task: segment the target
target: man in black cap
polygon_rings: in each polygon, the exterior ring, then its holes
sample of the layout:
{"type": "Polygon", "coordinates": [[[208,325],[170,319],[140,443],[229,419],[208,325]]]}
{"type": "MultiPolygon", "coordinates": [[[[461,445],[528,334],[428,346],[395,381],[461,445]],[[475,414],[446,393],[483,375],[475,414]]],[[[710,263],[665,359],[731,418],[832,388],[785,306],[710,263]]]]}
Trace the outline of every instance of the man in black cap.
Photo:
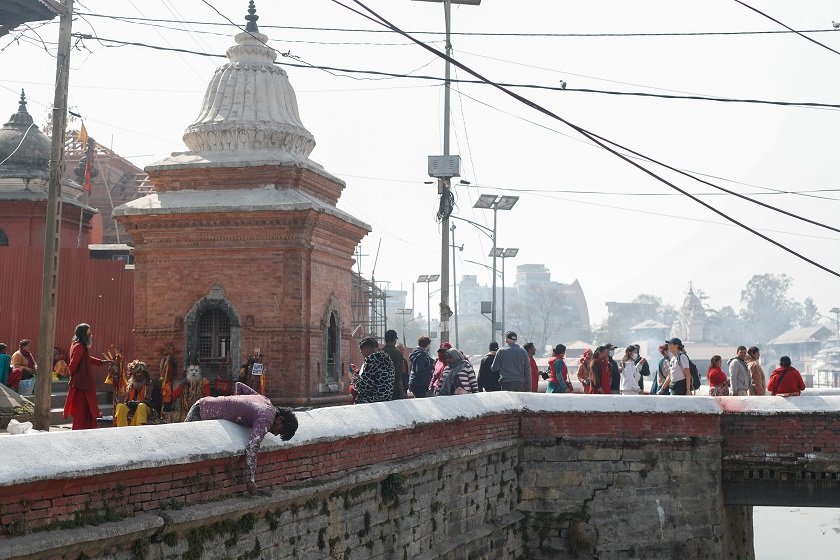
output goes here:
{"type": "Polygon", "coordinates": [[[517,339],[517,333],[508,330],[505,334],[505,341],[506,345],[498,350],[491,366],[491,372],[499,372],[499,383],[502,391],[531,392],[531,369],[528,353],[516,343],[517,339]]]}

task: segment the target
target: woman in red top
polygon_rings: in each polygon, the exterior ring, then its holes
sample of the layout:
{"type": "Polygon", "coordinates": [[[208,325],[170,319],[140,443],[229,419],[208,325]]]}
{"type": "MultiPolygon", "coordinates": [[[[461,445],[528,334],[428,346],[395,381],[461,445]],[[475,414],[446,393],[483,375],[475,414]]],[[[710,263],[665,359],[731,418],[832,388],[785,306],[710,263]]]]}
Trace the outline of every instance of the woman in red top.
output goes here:
{"type": "Polygon", "coordinates": [[[593,354],[592,371],[593,384],[595,387],[592,393],[599,394],[611,394],[611,370],[609,360],[608,349],[604,346],[598,346],[593,354]]]}
{"type": "Polygon", "coordinates": [[[536,351],[535,346],[533,342],[527,342],[523,347],[526,351],[528,353],[531,373],[531,392],[538,392],[539,376],[540,372],[537,364],[534,358],[536,351]]]}
{"type": "Polygon", "coordinates": [[[101,360],[90,355],[89,346],[92,341],[90,325],[82,323],[76,327],[70,350],[70,359],[69,363],[70,381],[64,412],[64,418],[73,417],[72,430],[79,430],[96,428],[96,420],[100,415],[96,399],[96,381],[93,374],[92,366],[111,362],[107,360],[101,360]]]}
{"type": "Polygon", "coordinates": [[[772,372],[767,389],[773,396],[798,396],[806,387],[799,371],[791,367],[791,359],[787,356],[782,356],[779,363],[779,367],[772,372]]]}
{"type": "Polygon", "coordinates": [[[730,394],[729,388],[730,384],[725,372],[721,368],[722,357],[718,355],[714,355],[711,359],[709,368],[707,374],[710,386],[709,393],[710,396],[729,396],[730,394]]]}

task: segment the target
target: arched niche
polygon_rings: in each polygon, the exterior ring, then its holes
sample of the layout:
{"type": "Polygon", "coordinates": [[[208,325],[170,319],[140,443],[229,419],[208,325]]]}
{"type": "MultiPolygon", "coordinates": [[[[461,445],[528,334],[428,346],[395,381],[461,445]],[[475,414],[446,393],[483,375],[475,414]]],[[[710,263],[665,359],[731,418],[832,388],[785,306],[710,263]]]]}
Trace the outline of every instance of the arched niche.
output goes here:
{"type": "Polygon", "coordinates": [[[197,361],[201,366],[202,374],[210,380],[219,375],[223,375],[232,380],[237,373],[241,358],[241,322],[240,315],[225,296],[224,289],[219,286],[213,286],[206,296],[198,300],[192,307],[184,319],[185,355],[186,364],[197,361]]]}
{"type": "Polygon", "coordinates": [[[341,342],[342,323],[339,303],[333,294],[331,296],[321,322],[322,338],[323,336],[321,365],[322,364],[322,382],[328,385],[338,383],[341,377],[342,369],[341,342]]]}

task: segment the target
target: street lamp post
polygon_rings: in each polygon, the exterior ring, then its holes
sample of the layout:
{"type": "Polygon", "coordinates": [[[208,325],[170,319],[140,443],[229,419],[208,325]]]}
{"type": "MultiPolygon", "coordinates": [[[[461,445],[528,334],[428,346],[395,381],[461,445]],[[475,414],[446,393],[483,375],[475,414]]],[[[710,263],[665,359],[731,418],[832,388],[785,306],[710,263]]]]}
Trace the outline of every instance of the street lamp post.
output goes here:
{"type": "Polygon", "coordinates": [[[403,308],[397,309],[395,311],[396,314],[401,316],[403,345],[406,345],[405,332],[405,316],[413,314],[414,310],[409,308],[403,308]]]}
{"type": "Polygon", "coordinates": [[[417,280],[418,283],[427,283],[427,336],[431,336],[430,308],[430,288],[429,284],[432,282],[436,282],[440,279],[440,275],[435,274],[433,275],[420,275],[417,280]]]}
{"type": "Polygon", "coordinates": [[[505,291],[506,287],[505,282],[505,259],[514,257],[518,254],[519,248],[495,248],[495,256],[502,259],[501,279],[502,281],[502,297],[501,330],[504,334],[505,330],[505,291]]]}
{"type": "Polygon", "coordinates": [[[460,175],[460,160],[458,156],[450,157],[450,127],[451,71],[449,60],[452,56],[451,33],[451,4],[479,5],[482,0],[420,0],[425,1],[442,2],[444,5],[445,27],[445,52],[447,56],[445,63],[445,78],[443,124],[443,156],[439,158],[435,156],[429,156],[429,175],[439,179],[439,192],[441,199],[439,217],[441,224],[441,297],[440,307],[441,327],[441,342],[448,342],[449,334],[449,317],[453,314],[449,305],[449,250],[450,246],[449,235],[449,219],[453,205],[450,184],[451,178],[460,175]]]}
{"type": "Polygon", "coordinates": [[[453,248],[452,257],[453,294],[453,312],[454,324],[455,346],[456,348],[460,348],[459,344],[458,319],[457,288],[456,259],[456,254],[454,249],[458,249],[459,251],[463,251],[464,244],[459,246],[455,244],[455,232],[456,226],[453,222],[450,227],[452,234],[451,238],[452,242],[451,247],[453,248]]]}
{"type": "Polygon", "coordinates": [[[496,270],[497,248],[496,244],[497,236],[497,210],[511,210],[520,197],[516,196],[481,195],[473,206],[474,208],[483,209],[493,209],[493,235],[492,233],[493,246],[492,255],[493,259],[492,314],[491,341],[495,341],[496,327],[496,270]]]}

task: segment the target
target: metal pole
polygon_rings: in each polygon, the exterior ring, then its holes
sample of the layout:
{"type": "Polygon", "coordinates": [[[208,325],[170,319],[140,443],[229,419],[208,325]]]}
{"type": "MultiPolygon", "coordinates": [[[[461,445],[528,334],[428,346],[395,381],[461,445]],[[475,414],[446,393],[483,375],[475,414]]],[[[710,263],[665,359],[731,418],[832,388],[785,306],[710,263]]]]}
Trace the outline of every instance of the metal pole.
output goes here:
{"type": "Polygon", "coordinates": [[[36,381],[34,427],[40,430],[49,430],[50,424],[52,365],[56,320],[61,222],[61,183],[64,161],[64,146],[67,111],[73,6],[74,0],[64,0],[64,11],[61,15],[56,63],[56,74],[52,121],[52,137],[49,167],[49,189],[47,206],[40,319],[38,357],[39,369],[36,381]]]}
{"type": "Polygon", "coordinates": [[[431,336],[430,315],[430,284],[427,280],[427,332],[427,336],[431,336]]]}
{"type": "MultiPolygon", "coordinates": [[[[441,197],[443,202],[443,215],[441,219],[442,236],[441,251],[441,298],[440,308],[441,328],[440,339],[441,343],[449,341],[449,319],[451,312],[449,305],[449,220],[450,177],[442,179],[441,197]]],[[[449,155],[450,147],[450,100],[451,90],[450,64],[448,59],[445,64],[444,128],[443,151],[445,156],[449,155]]],[[[447,56],[451,57],[452,49],[450,40],[451,34],[451,0],[444,0],[446,41],[445,49],[447,56]]]]}
{"type": "Polygon", "coordinates": [[[502,334],[506,332],[505,317],[505,262],[506,258],[503,254],[502,259],[502,276],[501,274],[502,282],[502,299],[501,330],[502,334]]]}
{"type": "Polygon", "coordinates": [[[497,208],[496,203],[494,203],[493,210],[493,243],[492,280],[492,290],[491,335],[491,342],[495,341],[496,331],[496,303],[497,277],[496,251],[497,245],[496,241],[497,215],[497,208]]]}
{"type": "Polygon", "coordinates": [[[452,262],[453,284],[453,296],[454,318],[454,324],[455,346],[456,348],[460,348],[458,334],[458,318],[457,295],[457,279],[456,268],[455,237],[455,233],[456,225],[453,223],[450,228],[452,232],[452,262]]]}

